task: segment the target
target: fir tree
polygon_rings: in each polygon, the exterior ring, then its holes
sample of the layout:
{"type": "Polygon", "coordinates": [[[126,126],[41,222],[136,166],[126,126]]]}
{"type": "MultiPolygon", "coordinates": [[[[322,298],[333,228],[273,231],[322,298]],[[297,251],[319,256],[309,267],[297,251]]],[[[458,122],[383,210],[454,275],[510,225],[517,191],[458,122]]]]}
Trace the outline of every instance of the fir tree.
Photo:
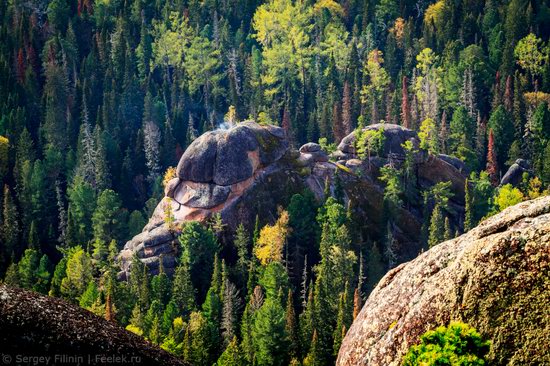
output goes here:
{"type": "Polygon", "coordinates": [[[297,322],[294,307],[294,303],[292,290],[289,289],[288,292],[286,304],[285,329],[288,338],[289,350],[288,354],[292,357],[298,356],[299,342],[298,335],[297,322]]]}
{"type": "Polygon", "coordinates": [[[16,249],[18,241],[19,241],[20,229],[17,209],[8,185],[4,185],[3,194],[3,201],[2,224],[0,228],[0,235],[3,244],[2,246],[4,258],[9,257],[16,249]]]}
{"type": "Polygon", "coordinates": [[[238,291],[236,287],[233,283],[226,281],[224,285],[223,301],[222,308],[221,328],[224,345],[228,345],[234,339],[237,334],[238,326],[238,316],[241,304],[238,291]]]}
{"type": "Polygon", "coordinates": [[[430,225],[429,237],[428,244],[430,248],[438,244],[444,240],[445,231],[444,228],[444,217],[443,210],[440,203],[436,203],[431,216],[430,225]]]}
{"type": "Polygon", "coordinates": [[[179,312],[185,317],[189,315],[196,308],[195,293],[192,283],[188,264],[182,263],[176,268],[173,281],[172,294],[172,300],[177,307],[179,312]]]}
{"type": "Polygon", "coordinates": [[[285,311],[277,299],[271,297],[266,300],[255,315],[254,324],[252,330],[252,337],[254,341],[255,354],[255,358],[258,365],[283,365],[286,363],[288,347],[287,336],[285,329],[285,311]]]}
{"type": "Polygon", "coordinates": [[[360,293],[359,288],[356,288],[354,292],[353,314],[353,320],[355,320],[359,314],[360,310],[361,312],[362,305],[362,301],[360,293]]]}
{"type": "Polygon", "coordinates": [[[407,77],[403,75],[402,82],[402,90],[401,113],[401,118],[403,127],[408,128],[412,128],[411,119],[411,112],[407,87],[408,81],[407,77]]]}
{"type": "Polygon", "coordinates": [[[498,185],[499,179],[499,173],[497,158],[497,153],[496,151],[493,131],[491,128],[489,131],[488,149],[487,156],[487,167],[486,169],[489,175],[491,182],[494,186],[498,185]]]}
{"type": "Polygon", "coordinates": [[[238,344],[236,335],[235,335],[229,344],[216,363],[216,366],[242,366],[246,365],[246,362],[242,352],[238,344]]]}

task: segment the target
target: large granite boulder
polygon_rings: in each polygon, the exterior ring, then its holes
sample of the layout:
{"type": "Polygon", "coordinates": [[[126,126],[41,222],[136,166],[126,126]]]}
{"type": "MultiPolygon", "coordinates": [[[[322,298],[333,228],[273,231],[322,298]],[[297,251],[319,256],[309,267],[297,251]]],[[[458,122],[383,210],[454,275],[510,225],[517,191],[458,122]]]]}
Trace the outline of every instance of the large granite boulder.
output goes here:
{"type": "Polygon", "coordinates": [[[142,337],[125,330],[114,322],[110,322],[62,299],[46,296],[33,292],[0,285],[0,350],[4,364],[32,364],[39,359],[30,357],[42,357],[42,364],[72,364],[101,365],[130,364],[157,365],[187,365],[183,361],[147,341],[142,337]],[[50,357],[48,362],[44,357],[50,357]],[[23,357],[28,357],[26,361],[23,357]]]}
{"type": "MultiPolygon", "coordinates": [[[[329,161],[327,153],[316,143],[305,144],[298,150],[291,149],[282,129],[275,126],[262,126],[248,120],[227,130],[207,132],[193,142],[184,153],[178,165],[177,176],[165,185],[165,195],[142,232],[126,243],[119,256],[122,268],[120,278],[127,278],[134,253],[146,264],[152,274],[157,274],[161,260],[166,271],[172,274],[180,248],[176,240],[181,225],[189,221],[206,222],[215,212],[220,214],[227,228],[221,239],[230,242],[233,232],[241,222],[251,231],[257,215],[261,224],[271,223],[275,220],[278,206],[286,207],[293,194],[309,189],[321,203],[325,199],[326,183],[331,194],[339,194],[363,224],[360,229],[363,236],[381,242],[387,228],[382,224],[384,185],[378,178],[380,168],[387,164],[401,164],[404,152],[400,145],[409,140],[417,144],[416,133],[397,125],[382,124],[366,127],[372,130],[384,129],[385,138],[384,152],[365,161],[359,160],[353,150],[354,132],[345,138],[334,155],[338,155],[338,162],[329,161]],[[167,213],[172,214],[173,220],[169,228],[166,218],[167,213]]],[[[447,161],[420,150],[415,157],[419,188],[427,188],[441,181],[451,181],[454,196],[450,201],[454,211],[450,218],[453,227],[460,229],[463,207],[465,174],[451,160],[447,161]]],[[[418,204],[398,209],[394,235],[398,243],[397,257],[399,262],[412,259],[421,251],[422,199],[417,197],[418,204]]]]}
{"type": "Polygon", "coordinates": [[[198,183],[211,183],[221,186],[226,186],[241,182],[251,177],[260,164],[267,165],[281,158],[288,149],[288,142],[285,137],[283,130],[277,127],[264,128],[253,122],[247,121],[227,130],[218,130],[207,132],[195,140],[184,153],[177,167],[176,172],[179,179],[183,181],[190,181],[198,183]]]}
{"type": "Polygon", "coordinates": [[[531,174],[530,164],[527,160],[521,159],[517,159],[510,167],[505,174],[501,179],[500,184],[501,185],[511,184],[515,186],[519,185],[522,181],[524,172],[531,174]]]}
{"type": "Polygon", "coordinates": [[[536,200],[524,202],[509,208],[483,222],[473,230],[455,239],[439,244],[410,262],[401,265],[386,274],[371,294],[343,340],[336,364],[340,366],[347,365],[396,366],[412,344],[416,344],[423,333],[440,325],[445,325],[454,320],[463,321],[474,327],[487,339],[491,340],[491,350],[489,356],[489,365],[550,365],[550,233],[550,197],[544,197],[536,200]]]}
{"type": "MultiPolygon", "coordinates": [[[[235,227],[244,216],[237,213],[245,201],[252,206],[257,206],[257,202],[250,202],[242,193],[246,191],[258,198],[269,187],[268,197],[263,199],[264,203],[279,199],[283,200],[290,192],[298,192],[305,187],[297,184],[292,188],[288,187],[288,177],[297,172],[292,172],[293,165],[282,162],[283,157],[290,154],[288,141],[283,130],[275,126],[263,126],[251,121],[246,121],[226,130],[218,130],[207,132],[195,140],[184,153],[176,169],[177,177],[169,181],[165,188],[165,196],[156,208],[144,230],[127,243],[119,256],[122,266],[121,278],[126,278],[131,264],[131,258],[135,254],[147,265],[152,274],[157,274],[161,260],[167,273],[172,273],[175,267],[178,248],[176,239],[180,225],[188,221],[205,221],[214,213],[220,213],[225,222],[235,227]],[[168,227],[166,216],[169,211],[173,218],[173,227],[168,227]],[[279,185],[272,184],[275,180],[279,185]]],[[[265,208],[269,214],[276,211],[277,204],[266,204],[265,208]]],[[[247,220],[255,220],[245,215],[247,220]]]]}
{"type": "MultiPolygon", "coordinates": [[[[387,156],[390,154],[404,155],[402,144],[409,140],[416,144],[418,140],[416,132],[398,125],[392,124],[381,123],[370,125],[364,128],[363,131],[375,131],[381,129],[384,131],[385,139],[384,141],[383,156],[387,156]]],[[[354,131],[341,140],[340,144],[338,146],[338,152],[341,153],[354,155],[357,153],[355,147],[355,143],[356,137],[354,131]]]]}

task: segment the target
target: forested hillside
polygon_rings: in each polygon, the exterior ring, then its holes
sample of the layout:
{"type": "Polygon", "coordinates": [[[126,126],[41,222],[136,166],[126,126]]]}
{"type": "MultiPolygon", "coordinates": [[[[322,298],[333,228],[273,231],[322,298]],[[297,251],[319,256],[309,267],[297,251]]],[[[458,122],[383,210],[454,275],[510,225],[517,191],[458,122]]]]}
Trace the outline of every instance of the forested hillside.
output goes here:
{"type": "MultiPolygon", "coordinates": [[[[70,300],[149,339],[194,365],[246,365],[327,365],[333,363],[343,337],[372,286],[368,284],[396,264],[390,247],[394,236],[390,226],[376,246],[357,235],[358,221],[338,195],[319,203],[307,192],[297,196],[270,222],[256,222],[256,231],[248,232],[242,225],[230,242],[222,238],[225,224],[216,216],[206,226],[191,222],[180,229],[181,254],[173,279],[163,271],[152,277],[136,256],[129,282],[117,281],[117,255],[127,241],[140,232],[160,200],[183,152],[200,134],[248,119],[282,127],[295,149],[306,142],[318,142],[328,155],[349,133],[356,131],[362,157],[379,147],[381,135],[361,132],[363,127],[380,122],[399,125],[417,132],[421,150],[435,156],[442,153],[462,160],[470,176],[465,185],[465,215],[450,223],[449,188],[444,182],[414,196],[425,203],[422,245],[427,248],[474,227],[481,219],[525,199],[547,194],[550,183],[550,0],[400,0],[235,0],[11,0],[0,2],[0,275],[7,283],[70,300]],[[286,243],[304,242],[311,254],[304,258],[303,277],[290,274],[286,243]],[[500,181],[514,162],[520,179],[500,181]],[[364,264],[375,256],[374,265],[364,264]]],[[[383,168],[385,219],[391,219],[392,207],[419,205],[411,199],[410,171],[389,165],[383,168]]]]}

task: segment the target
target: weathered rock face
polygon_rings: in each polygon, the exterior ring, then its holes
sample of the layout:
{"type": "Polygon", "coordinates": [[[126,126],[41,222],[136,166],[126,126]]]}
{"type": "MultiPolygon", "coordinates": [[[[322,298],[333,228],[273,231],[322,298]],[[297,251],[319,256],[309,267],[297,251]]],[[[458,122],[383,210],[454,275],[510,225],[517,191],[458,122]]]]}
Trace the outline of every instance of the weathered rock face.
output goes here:
{"type": "Polygon", "coordinates": [[[3,354],[4,364],[26,364],[27,362],[17,361],[16,356],[50,356],[50,364],[77,364],[77,357],[82,357],[81,364],[100,365],[125,363],[151,365],[186,365],[182,361],[148,342],[141,337],[127,331],[116,324],[99,317],[77,306],[60,299],[41,295],[34,292],[17,289],[2,285],[0,289],[0,350],[3,354]],[[64,355],[66,359],[54,359],[55,355],[64,355]],[[111,359],[115,356],[121,358],[117,363],[111,359]],[[121,363],[122,358],[127,361],[121,363]]]}
{"type": "Polygon", "coordinates": [[[550,233],[550,196],[518,204],[483,222],[478,227],[455,239],[439,244],[410,262],[403,264],[386,274],[371,294],[343,341],[336,365],[398,365],[410,346],[418,342],[419,336],[428,330],[455,320],[466,322],[477,329],[481,334],[492,342],[489,358],[489,365],[550,365],[550,233]]]}
{"type": "MultiPolygon", "coordinates": [[[[134,253],[147,265],[153,274],[157,273],[160,259],[169,273],[175,268],[178,246],[175,242],[179,225],[188,221],[206,221],[213,213],[220,213],[229,233],[242,223],[251,230],[258,214],[261,223],[274,222],[278,206],[286,206],[292,195],[309,188],[321,202],[324,198],[326,181],[334,194],[338,186],[342,188],[345,202],[351,202],[354,212],[362,221],[364,234],[374,239],[387,229],[382,225],[383,195],[383,184],[377,179],[379,169],[391,160],[395,164],[401,164],[404,152],[400,145],[409,139],[418,144],[415,132],[396,125],[387,124],[373,125],[366,129],[384,129],[385,139],[384,153],[380,156],[372,156],[369,161],[360,161],[355,153],[353,133],[343,139],[338,150],[333,155],[340,163],[330,162],[328,156],[317,143],[304,144],[298,151],[290,148],[283,129],[272,126],[261,126],[248,120],[228,130],[219,130],[206,133],[193,142],[184,153],[177,167],[177,177],[170,181],[165,188],[165,198],[160,202],[143,231],[126,244],[120,255],[122,267],[121,278],[127,278],[132,257],[134,253]],[[172,230],[167,226],[165,218],[170,211],[174,219],[172,230]]],[[[449,162],[420,151],[415,157],[418,183],[422,189],[442,181],[451,181],[455,195],[451,203],[456,212],[455,224],[459,226],[458,216],[462,215],[463,207],[465,174],[449,162]]],[[[411,259],[421,250],[420,237],[422,206],[411,206],[401,209],[394,228],[399,247],[397,255],[399,261],[411,259]]]]}
{"type": "Polygon", "coordinates": [[[500,184],[501,185],[511,184],[515,186],[522,182],[523,174],[526,172],[530,174],[531,170],[530,165],[528,161],[523,159],[517,159],[510,167],[505,174],[501,179],[500,184]]]}

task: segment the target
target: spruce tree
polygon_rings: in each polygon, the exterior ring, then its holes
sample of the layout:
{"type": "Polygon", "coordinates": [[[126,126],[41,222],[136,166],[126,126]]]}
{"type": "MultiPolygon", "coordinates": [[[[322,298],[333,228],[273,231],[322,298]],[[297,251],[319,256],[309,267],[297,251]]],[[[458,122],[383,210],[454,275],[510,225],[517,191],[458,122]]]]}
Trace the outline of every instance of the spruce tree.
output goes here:
{"type": "Polygon", "coordinates": [[[499,180],[499,170],[495,145],[493,130],[490,128],[489,135],[488,145],[487,160],[487,166],[486,170],[489,175],[491,182],[494,186],[498,185],[499,180]]]}
{"type": "Polygon", "coordinates": [[[38,266],[35,273],[35,282],[33,286],[33,290],[40,293],[45,294],[48,292],[51,275],[49,268],[50,266],[50,262],[48,256],[44,254],[40,259],[38,266]]]}
{"type": "Polygon", "coordinates": [[[430,248],[438,244],[444,240],[445,231],[444,224],[444,217],[443,210],[440,203],[436,203],[431,215],[430,224],[429,237],[428,244],[430,248]]]}
{"type": "Polygon", "coordinates": [[[7,185],[4,185],[3,194],[3,201],[2,224],[0,228],[0,237],[3,243],[2,247],[4,258],[9,258],[12,252],[16,251],[20,233],[20,229],[18,216],[18,211],[9,188],[7,185]]]}
{"type": "Polygon", "coordinates": [[[190,313],[196,309],[195,295],[195,291],[192,284],[188,264],[182,263],[176,268],[173,281],[172,290],[172,300],[177,307],[178,311],[186,318],[190,313]]]}
{"type": "Polygon", "coordinates": [[[289,348],[289,352],[288,352],[291,357],[297,357],[299,348],[300,347],[299,342],[298,336],[297,321],[294,306],[293,294],[291,289],[289,289],[288,292],[286,304],[285,329],[288,339],[289,348]]]}
{"type": "Polygon", "coordinates": [[[252,336],[254,344],[256,364],[260,366],[285,365],[287,361],[288,343],[288,337],[285,330],[285,312],[278,299],[269,296],[255,315],[254,324],[252,330],[252,336]]]}

